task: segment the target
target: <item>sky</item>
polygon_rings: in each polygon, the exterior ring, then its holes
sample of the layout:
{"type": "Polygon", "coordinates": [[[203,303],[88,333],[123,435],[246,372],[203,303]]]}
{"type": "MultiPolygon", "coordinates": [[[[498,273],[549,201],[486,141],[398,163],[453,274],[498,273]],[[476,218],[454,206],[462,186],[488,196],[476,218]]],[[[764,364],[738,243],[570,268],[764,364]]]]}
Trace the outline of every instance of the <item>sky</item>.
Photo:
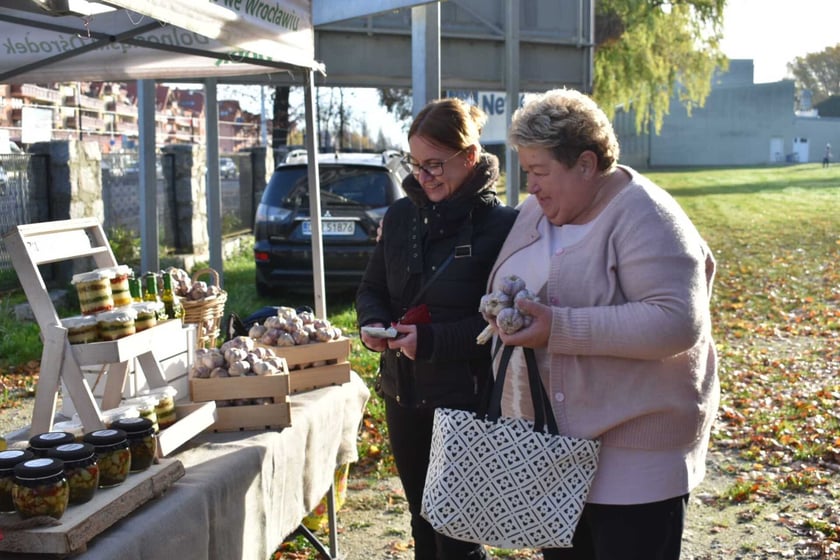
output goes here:
{"type": "Polygon", "coordinates": [[[799,56],[821,51],[840,42],[840,0],[728,0],[724,15],[724,37],[722,49],[729,59],[754,59],[754,82],[759,83],[774,82],[788,77],[787,64],[799,56]]]}

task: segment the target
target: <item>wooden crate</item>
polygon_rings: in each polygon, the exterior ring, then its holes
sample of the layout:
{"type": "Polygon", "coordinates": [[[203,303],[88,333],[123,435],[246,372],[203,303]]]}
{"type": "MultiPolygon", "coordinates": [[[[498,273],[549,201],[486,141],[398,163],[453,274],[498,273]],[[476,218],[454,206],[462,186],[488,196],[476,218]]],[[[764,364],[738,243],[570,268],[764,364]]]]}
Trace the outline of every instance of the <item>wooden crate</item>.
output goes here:
{"type": "Polygon", "coordinates": [[[341,338],[333,341],[285,347],[269,346],[257,344],[271,350],[278,356],[285,358],[289,369],[291,394],[302,392],[333,385],[339,385],[350,381],[350,365],[348,360],[351,346],[349,338],[341,338]]]}
{"type": "Polygon", "coordinates": [[[64,556],[85,551],[88,542],[147,502],[161,496],[171,485],[185,474],[184,466],[179,460],[165,459],[141,472],[131,473],[123,483],[112,488],[98,489],[90,501],[83,504],[70,504],[62,517],[59,524],[39,527],[13,530],[5,524],[15,519],[11,516],[5,516],[4,521],[3,537],[0,541],[0,551],[64,556]]]}
{"type": "Polygon", "coordinates": [[[289,398],[290,390],[288,369],[276,375],[231,377],[206,379],[202,378],[191,378],[190,383],[191,398],[195,402],[216,401],[216,420],[209,428],[216,431],[256,430],[284,428],[291,425],[291,406],[289,398]],[[239,399],[266,398],[271,398],[272,402],[267,404],[226,406],[225,401],[239,399]]]}

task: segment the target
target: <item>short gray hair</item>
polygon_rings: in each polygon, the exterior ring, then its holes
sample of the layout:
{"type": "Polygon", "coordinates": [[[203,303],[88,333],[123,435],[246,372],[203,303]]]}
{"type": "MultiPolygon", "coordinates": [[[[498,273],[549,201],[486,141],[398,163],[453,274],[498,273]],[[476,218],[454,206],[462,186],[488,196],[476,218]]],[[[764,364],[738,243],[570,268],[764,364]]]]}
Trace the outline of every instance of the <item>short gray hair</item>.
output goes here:
{"type": "Polygon", "coordinates": [[[513,114],[508,139],[514,149],[525,147],[540,147],[548,149],[558,161],[569,167],[574,166],[581,154],[588,149],[597,155],[599,171],[608,171],[614,169],[618,162],[620,148],[611,123],[601,108],[587,95],[572,89],[554,89],[541,94],[534,94],[526,96],[522,107],[513,114]]]}

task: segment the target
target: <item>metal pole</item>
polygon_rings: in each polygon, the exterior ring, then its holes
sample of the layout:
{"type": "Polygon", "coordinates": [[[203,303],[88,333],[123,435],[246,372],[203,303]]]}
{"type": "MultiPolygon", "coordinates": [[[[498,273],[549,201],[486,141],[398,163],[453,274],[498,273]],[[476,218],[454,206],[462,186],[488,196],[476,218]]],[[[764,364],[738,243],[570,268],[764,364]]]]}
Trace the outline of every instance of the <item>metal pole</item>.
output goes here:
{"type": "MultiPolygon", "coordinates": [[[[506,96],[506,131],[510,129],[513,113],[518,107],[520,74],[519,74],[520,4],[519,0],[506,0],[507,20],[505,34],[505,74],[506,96]]],[[[506,144],[506,154],[505,161],[507,204],[514,207],[518,205],[520,181],[518,153],[506,144]]]]}
{"type": "Polygon", "coordinates": [[[305,96],[306,134],[305,142],[308,154],[308,176],[310,207],[313,280],[314,308],[317,317],[327,317],[327,309],[325,291],[323,251],[319,170],[317,161],[318,155],[318,134],[316,118],[315,98],[313,94],[315,90],[314,77],[314,71],[310,69],[307,73],[307,79],[304,92],[305,96]]]}
{"type": "Polygon", "coordinates": [[[147,271],[156,271],[160,269],[158,252],[159,240],[157,222],[157,192],[155,168],[156,145],[155,98],[155,80],[138,80],[139,130],[139,196],[141,212],[140,228],[141,242],[141,274],[147,271]]]}
{"type": "Polygon", "coordinates": [[[412,44],[412,113],[415,115],[430,101],[440,97],[441,86],[440,81],[440,6],[439,1],[425,5],[411,8],[412,44]]]}
{"type": "Polygon", "coordinates": [[[220,280],[223,279],[222,240],[221,194],[219,168],[219,137],[217,91],[217,80],[213,78],[204,79],[205,90],[206,148],[207,164],[206,185],[209,256],[210,266],[220,273],[220,280]]]}

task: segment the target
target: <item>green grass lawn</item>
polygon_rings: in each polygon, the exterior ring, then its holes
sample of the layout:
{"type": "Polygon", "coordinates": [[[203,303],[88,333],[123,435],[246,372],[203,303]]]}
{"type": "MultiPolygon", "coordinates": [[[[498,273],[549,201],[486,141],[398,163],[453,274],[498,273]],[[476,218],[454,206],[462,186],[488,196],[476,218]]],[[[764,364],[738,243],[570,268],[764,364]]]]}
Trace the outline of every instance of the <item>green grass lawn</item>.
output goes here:
{"type": "MultiPolygon", "coordinates": [[[[732,451],[742,462],[732,464],[733,484],[728,499],[747,500],[788,489],[811,491],[826,487],[826,477],[817,466],[823,461],[840,462],[840,269],[840,166],[823,169],[818,163],[790,166],[726,169],[697,169],[648,172],[648,176],[674,195],[712,247],[718,263],[713,309],[723,391],[720,418],[711,445],[732,451]],[[806,466],[790,472],[782,467],[798,461],[806,466]],[[762,475],[754,477],[758,464],[762,475]]],[[[228,296],[226,311],[245,316],[265,305],[312,305],[312,296],[289,294],[260,299],[254,290],[254,265],[249,252],[225,262],[224,283],[228,296]]],[[[0,374],[41,356],[37,327],[15,323],[11,315],[13,304],[24,299],[19,291],[0,295],[0,374]]],[[[354,470],[367,474],[393,473],[380,400],[374,397],[370,402],[360,445],[361,460],[354,470]]],[[[351,359],[353,367],[372,386],[378,361],[376,355],[362,348],[356,335],[352,294],[327,294],[328,319],[354,338],[351,359]]],[[[0,377],[7,388],[20,383],[21,375],[0,377]]]]}

